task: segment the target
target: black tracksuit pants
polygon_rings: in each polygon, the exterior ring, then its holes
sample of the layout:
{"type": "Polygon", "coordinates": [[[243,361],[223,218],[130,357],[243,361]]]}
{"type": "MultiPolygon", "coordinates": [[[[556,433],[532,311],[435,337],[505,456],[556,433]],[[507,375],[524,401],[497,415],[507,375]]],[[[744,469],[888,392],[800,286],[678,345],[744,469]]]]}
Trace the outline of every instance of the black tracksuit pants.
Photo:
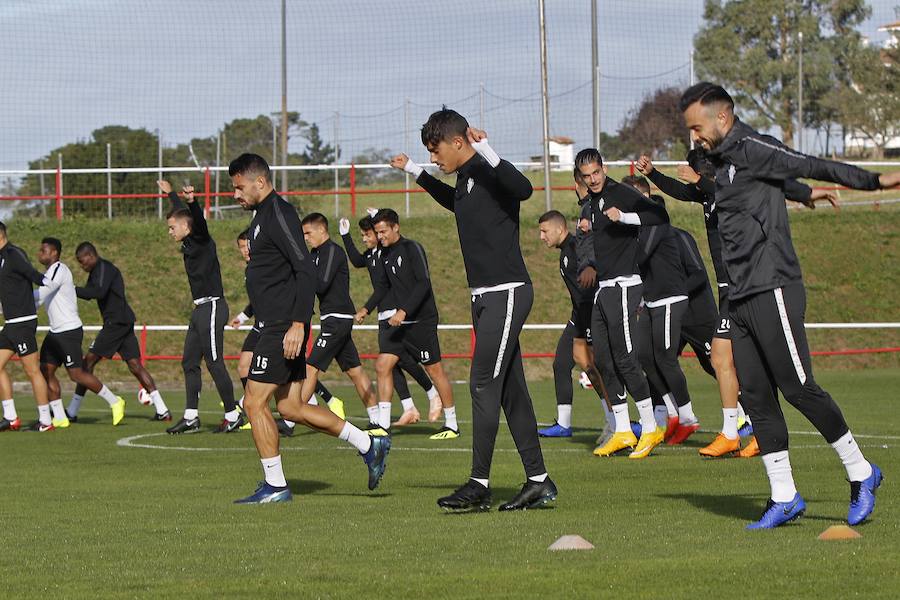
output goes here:
{"type": "Polygon", "coordinates": [[[840,409],[831,396],[814,381],[808,344],[804,327],[806,296],[802,282],[758,293],[748,297],[730,301],[730,314],[734,360],[741,387],[741,404],[749,414],[753,424],[754,432],[763,455],[788,449],[788,433],[786,423],[777,396],[778,391],[813,424],[829,443],[833,443],[848,432],[848,426],[840,409]]]}
{"type": "Polygon", "coordinates": [[[572,322],[568,322],[559,339],[553,363],[553,370],[556,395],[556,401],[558,405],[571,405],[573,400],[573,390],[572,371],[575,366],[573,351],[573,343],[576,333],[576,327],[572,322]]]}
{"type": "Polygon", "coordinates": [[[224,361],[222,333],[229,316],[228,305],[224,299],[210,301],[194,307],[184,343],[182,363],[185,381],[186,397],[186,409],[197,409],[202,386],[202,378],[200,370],[201,359],[205,360],[207,368],[213,380],[227,412],[234,410],[235,404],[233,384],[224,361]]]}
{"type": "Polygon", "coordinates": [[[639,363],[637,348],[633,341],[637,309],[641,299],[643,286],[639,285],[624,287],[617,285],[600,289],[597,294],[592,315],[592,332],[595,363],[606,386],[610,401],[614,406],[627,402],[626,388],[636,402],[649,398],[650,394],[648,383],[639,363]]]}
{"type": "Polygon", "coordinates": [[[473,408],[473,460],[471,478],[489,478],[501,407],[504,411],[509,428],[521,458],[527,476],[536,476],[546,472],[541,451],[533,405],[527,388],[519,341],[519,335],[533,304],[533,289],[530,283],[510,290],[491,292],[472,297],[472,316],[476,339],[470,374],[470,390],[473,408]]]}
{"type": "Polygon", "coordinates": [[[650,338],[649,351],[645,347],[641,353],[641,362],[648,379],[659,394],[672,393],[678,406],[685,406],[690,400],[685,376],[679,364],[679,355],[681,335],[681,321],[687,309],[687,299],[671,304],[651,308],[645,306],[640,320],[639,328],[649,327],[650,338]]]}

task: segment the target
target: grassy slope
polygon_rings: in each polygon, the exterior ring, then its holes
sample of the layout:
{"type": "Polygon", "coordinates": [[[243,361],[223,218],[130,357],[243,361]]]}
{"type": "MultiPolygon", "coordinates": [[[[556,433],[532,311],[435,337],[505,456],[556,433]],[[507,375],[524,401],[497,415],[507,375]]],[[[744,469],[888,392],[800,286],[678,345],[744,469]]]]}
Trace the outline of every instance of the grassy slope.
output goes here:
{"type": "MultiPolygon", "coordinates": [[[[792,228],[809,289],[808,321],[900,321],[900,307],[895,300],[900,282],[900,211],[887,206],[877,211],[873,209],[792,211],[792,228]]],[[[151,221],[67,220],[63,222],[18,219],[11,224],[11,239],[34,257],[41,237],[54,234],[64,242],[64,255],[79,281],[83,276],[71,255],[78,241],[93,240],[103,255],[117,263],[125,275],[128,292],[140,322],[159,324],[185,324],[191,308],[189,292],[177,246],[167,238],[163,223],[151,221]]],[[[429,215],[405,219],[402,228],[406,235],[422,242],[428,253],[438,305],[444,323],[470,323],[469,302],[454,221],[447,211],[428,209],[429,215]]],[[[537,239],[536,220],[544,206],[541,192],[523,206],[522,246],[535,287],[536,301],[530,317],[532,323],[564,322],[569,316],[568,297],[557,272],[557,252],[544,248],[537,239]]],[[[244,215],[211,224],[219,246],[227,299],[234,315],[246,302],[242,276],[243,268],[232,240],[248,220],[244,215]]],[[[811,332],[812,349],[900,345],[897,331],[811,332]]],[[[694,233],[704,254],[708,254],[700,207],[669,202],[673,223],[694,233]]],[[[871,365],[898,366],[897,354],[884,356],[823,359],[826,365],[857,366],[871,365]]],[[[156,354],[178,354],[181,346],[181,334],[151,334],[149,350],[156,354]]],[[[554,332],[532,332],[522,337],[525,351],[553,351],[556,338],[554,332]]],[[[466,352],[470,340],[467,332],[448,332],[441,338],[445,352],[466,352]]],[[[365,271],[352,272],[352,295],[360,304],[371,291],[365,271]]],[[[171,381],[180,379],[177,363],[153,364],[159,379],[171,381]]],[[[554,206],[568,214],[576,213],[573,193],[556,194],[554,206]]],[[[100,323],[95,304],[82,303],[81,314],[86,323],[100,323]]],[[[541,376],[547,373],[547,361],[537,360],[529,362],[529,375],[541,376]]],[[[359,335],[360,349],[371,352],[376,350],[374,334],[359,335]]],[[[236,352],[242,338],[238,333],[226,333],[227,352],[236,352]]],[[[434,204],[420,194],[414,197],[414,216],[434,204]]],[[[453,361],[452,375],[463,378],[467,369],[463,361],[453,361]]],[[[122,369],[106,366],[116,374],[110,378],[127,379],[122,369]]],[[[378,198],[392,204],[390,197],[378,198]]]]}
{"type": "MultiPolygon", "coordinates": [[[[457,388],[464,438],[438,446],[426,440],[427,424],[396,434],[386,477],[376,494],[365,491],[363,464],[337,440],[307,432],[284,443],[286,474],[296,495],[294,503],[269,507],[236,507],[229,502],[252,489],[260,468],[248,434],[145,438],[139,443],[211,450],[189,451],[118,447],[117,439],[160,431],[162,427],[134,414],[113,430],[100,400],[89,397],[81,424],[49,435],[0,434],[0,455],[6,457],[0,503],[4,508],[4,550],[0,555],[6,595],[25,598],[182,597],[450,597],[455,598],[622,597],[650,587],[655,595],[676,598],[714,598],[727,588],[757,597],[893,597],[899,585],[897,536],[900,514],[892,476],[900,469],[898,397],[882,393],[896,385],[900,370],[870,370],[865,376],[839,371],[822,372],[819,379],[838,398],[868,457],[880,464],[887,476],[873,521],[858,527],[862,540],[825,543],[815,539],[821,531],[845,518],[848,492],[840,464],[819,436],[794,433],[792,459],[796,480],[809,505],[807,517],[776,532],[744,532],[743,525],[760,514],[766,495],[765,473],[758,460],[701,461],[694,452],[711,434],[699,434],[683,448],[665,448],[639,464],[624,458],[598,459],[589,454],[598,422],[596,396],[577,390],[574,439],[544,441],[548,467],[562,493],[554,509],[518,514],[443,515],[433,502],[463,480],[470,460],[470,403],[463,386],[457,388]],[[592,552],[550,553],[545,550],[560,534],[580,534],[598,547],[592,552]],[[414,451],[437,447],[448,452],[414,451]]],[[[506,427],[501,425],[492,479],[496,502],[509,498],[521,484],[521,469],[506,427]]],[[[720,420],[714,385],[707,377],[691,376],[697,410],[707,430],[720,420]]],[[[547,422],[553,414],[552,384],[532,384],[538,417],[547,422]]],[[[812,428],[791,409],[785,408],[792,432],[810,432],[812,428]]],[[[200,408],[215,409],[212,397],[206,395],[200,408]]],[[[361,416],[359,405],[348,403],[348,409],[361,416]]],[[[211,412],[202,413],[209,426],[215,418],[211,412]]]]}

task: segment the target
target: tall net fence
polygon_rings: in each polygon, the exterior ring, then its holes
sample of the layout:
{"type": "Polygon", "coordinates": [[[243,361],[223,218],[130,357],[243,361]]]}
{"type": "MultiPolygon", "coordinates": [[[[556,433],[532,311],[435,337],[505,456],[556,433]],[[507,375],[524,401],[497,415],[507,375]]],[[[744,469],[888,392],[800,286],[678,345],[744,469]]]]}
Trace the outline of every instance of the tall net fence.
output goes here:
{"type": "MultiPolygon", "coordinates": [[[[95,0],[73,3],[60,0],[10,1],[0,5],[5,31],[0,44],[6,60],[7,88],[0,123],[5,138],[0,153],[0,212],[62,216],[159,218],[167,209],[154,184],[161,175],[177,185],[193,184],[218,218],[236,214],[225,166],[242,151],[257,152],[279,168],[276,184],[307,210],[348,213],[357,203],[391,205],[416,213],[431,210],[404,175],[385,167],[390,155],[404,151],[421,164],[429,162],[417,132],[430,113],[446,104],[489,132],[494,147],[544,185],[540,164],[543,157],[540,14],[537,0],[459,1],[448,3],[287,1],[271,0],[161,1],[153,2],[95,0]],[[282,113],[282,27],[285,41],[286,115],[282,113]]],[[[631,160],[660,126],[637,127],[638,122],[651,123],[639,109],[684,88],[693,79],[692,43],[704,20],[704,0],[649,0],[638,7],[626,0],[596,1],[598,70],[592,66],[592,1],[547,1],[546,26],[550,153],[557,169],[549,183],[557,192],[569,187],[572,152],[594,143],[597,122],[601,148],[610,159],[631,160]]],[[[872,31],[893,17],[891,0],[876,0],[866,26],[872,31]]],[[[689,140],[677,131],[656,158],[681,159],[689,140]]]]}

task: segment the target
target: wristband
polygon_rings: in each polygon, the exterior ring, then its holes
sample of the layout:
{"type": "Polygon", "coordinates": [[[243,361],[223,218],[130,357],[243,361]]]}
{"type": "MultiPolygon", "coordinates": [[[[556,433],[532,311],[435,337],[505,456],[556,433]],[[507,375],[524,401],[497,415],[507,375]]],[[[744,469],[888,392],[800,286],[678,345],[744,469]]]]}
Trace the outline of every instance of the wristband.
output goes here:
{"type": "Polygon", "coordinates": [[[635,226],[641,226],[640,216],[636,213],[631,213],[621,212],[619,221],[624,224],[635,226]]]}
{"type": "Polygon", "coordinates": [[[492,149],[488,143],[487,138],[484,139],[473,143],[472,146],[476,151],[480,155],[493,167],[497,167],[500,162],[500,156],[492,149]]]}
{"type": "Polygon", "coordinates": [[[236,318],[242,326],[247,320],[248,322],[249,318],[243,311],[237,315],[236,318]]]}
{"type": "Polygon", "coordinates": [[[423,168],[418,165],[410,159],[408,159],[403,169],[406,172],[412,175],[417,179],[419,175],[423,172],[423,168]]]}

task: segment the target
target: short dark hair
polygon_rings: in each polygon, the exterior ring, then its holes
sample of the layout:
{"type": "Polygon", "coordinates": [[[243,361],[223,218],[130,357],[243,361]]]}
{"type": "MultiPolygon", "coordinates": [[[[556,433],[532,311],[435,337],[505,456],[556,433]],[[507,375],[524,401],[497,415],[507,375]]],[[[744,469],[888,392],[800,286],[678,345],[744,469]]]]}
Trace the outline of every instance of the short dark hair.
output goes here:
{"type": "Polygon", "coordinates": [[[270,168],[265,159],[256,154],[248,153],[244,153],[235,159],[230,163],[228,172],[230,176],[240,175],[250,177],[263,176],[267,182],[271,182],[271,173],[270,168]]]}
{"type": "Polygon", "coordinates": [[[314,212],[307,215],[303,218],[301,222],[301,226],[308,224],[315,225],[321,225],[327,230],[329,225],[327,217],[323,214],[318,212],[314,212]]]}
{"type": "Polygon", "coordinates": [[[193,217],[189,209],[185,208],[172,208],[166,215],[167,220],[171,218],[179,219],[188,221],[188,224],[191,228],[193,225],[193,217]]]}
{"type": "Polygon", "coordinates": [[[236,239],[238,241],[247,240],[249,239],[250,229],[246,228],[239,233],[236,239]]]}
{"type": "Polygon", "coordinates": [[[379,210],[372,218],[373,229],[374,229],[374,225],[380,222],[385,222],[391,225],[398,225],[400,221],[397,212],[389,208],[385,208],[379,210]]]}
{"type": "Polygon", "coordinates": [[[734,107],[734,102],[732,98],[722,86],[704,81],[691,86],[682,95],[679,102],[679,108],[683,113],[690,106],[696,102],[700,102],[702,106],[708,106],[715,103],[725,103],[732,111],[734,107]]]}
{"type": "Polygon", "coordinates": [[[621,178],[621,183],[628,185],[645,194],[649,194],[651,190],[649,183],[644,176],[629,175],[621,178]]]}
{"type": "Polygon", "coordinates": [[[97,251],[95,247],[91,242],[87,241],[82,242],[77,245],[75,255],[77,256],[86,253],[88,253],[96,256],[98,255],[97,251]]]}
{"type": "Polygon", "coordinates": [[[551,221],[557,222],[564,227],[568,226],[567,225],[567,221],[564,215],[560,212],[556,210],[550,210],[541,215],[538,220],[539,224],[551,221]]]}
{"type": "Polygon", "coordinates": [[[358,221],[358,225],[361,230],[366,231],[370,231],[374,230],[374,224],[370,216],[366,215],[366,216],[362,218],[358,221]]]}
{"type": "Polygon", "coordinates": [[[5,224],[1,220],[0,222],[0,234],[2,234],[2,236],[7,237],[7,228],[5,224]]]}
{"type": "Polygon", "coordinates": [[[603,164],[603,160],[599,151],[595,148],[587,148],[579,151],[576,156],[574,161],[575,165],[575,171],[576,175],[580,175],[579,167],[595,162],[602,166],[603,164]]]}
{"type": "Polygon", "coordinates": [[[62,252],[62,244],[60,240],[56,238],[52,237],[44,237],[41,241],[42,246],[44,244],[48,245],[52,247],[56,250],[60,256],[62,252]]]}
{"type": "Polygon", "coordinates": [[[441,141],[448,141],[459,135],[466,140],[466,132],[469,127],[468,121],[461,114],[443,105],[442,109],[431,114],[421,130],[421,142],[427,147],[438,145],[441,141]]]}

